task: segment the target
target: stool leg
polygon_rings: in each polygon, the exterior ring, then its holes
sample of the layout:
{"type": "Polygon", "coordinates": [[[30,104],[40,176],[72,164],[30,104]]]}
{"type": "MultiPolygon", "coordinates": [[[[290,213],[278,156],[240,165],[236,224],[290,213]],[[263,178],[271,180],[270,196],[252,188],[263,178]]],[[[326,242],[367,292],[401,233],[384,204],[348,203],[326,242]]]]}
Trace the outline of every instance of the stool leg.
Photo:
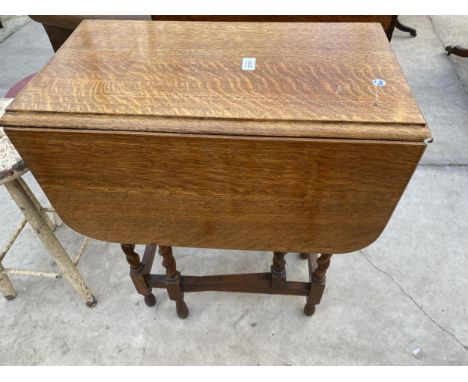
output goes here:
{"type": "Polygon", "coordinates": [[[5,186],[28,221],[37,234],[42,243],[61,270],[65,279],[69,282],[84,302],[90,307],[94,307],[97,301],[89,289],[81,275],[61,244],[56,237],[39,211],[31,200],[27,191],[23,188],[22,183],[16,179],[5,184],[5,186]]]}
{"type": "Polygon", "coordinates": [[[47,214],[43,209],[40,203],[35,196],[27,184],[22,177],[18,177],[17,180],[21,186],[24,191],[28,196],[34,206],[38,211],[41,215],[43,219],[51,230],[53,231],[55,230],[57,225],[53,222],[51,220],[47,214]]]}
{"type": "Polygon", "coordinates": [[[8,274],[4,273],[4,269],[1,263],[0,264],[0,293],[4,295],[4,297],[8,300],[12,300],[17,297],[16,296],[16,292],[13,287],[9,279],[8,274]]]}
{"type": "MultiPolygon", "coordinates": [[[[325,285],[326,276],[326,272],[330,264],[330,261],[332,254],[321,254],[317,261],[317,266],[311,275],[310,280],[311,283],[316,283],[320,284],[325,285]]],[[[308,316],[312,316],[315,312],[315,305],[309,296],[304,307],[304,313],[308,316]]]]}
{"type": "MultiPolygon", "coordinates": [[[[126,256],[128,262],[130,266],[130,275],[136,289],[138,293],[144,296],[144,300],[146,305],[150,307],[154,306],[156,303],[156,298],[152,292],[152,288],[148,286],[147,282],[146,282],[144,273],[145,265],[141,262],[138,254],[134,250],[136,245],[132,244],[122,244],[121,247],[126,256]]],[[[153,255],[156,248],[154,244],[151,248],[153,255]]]]}
{"type": "Polygon", "coordinates": [[[180,272],[178,272],[176,268],[176,263],[172,251],[172,247],[168,246],[159,246],[159,253],[163,258],[163,262],[162,264],[166,270],[166,286],[168,293],[170,299],[176,302],[176,310],[178,317],[184,319],[189,315],[189,310],[183,299],[184,295],[180,286],[180,272]]]}

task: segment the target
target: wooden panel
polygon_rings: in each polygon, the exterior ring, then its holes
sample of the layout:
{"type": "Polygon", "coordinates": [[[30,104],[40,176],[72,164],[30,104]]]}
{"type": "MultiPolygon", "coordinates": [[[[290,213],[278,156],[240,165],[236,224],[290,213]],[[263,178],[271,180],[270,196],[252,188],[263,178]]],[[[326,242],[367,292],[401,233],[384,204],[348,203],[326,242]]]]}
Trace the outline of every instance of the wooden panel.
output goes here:
{"type": "Polygon", "coordinates": [[[168,117],[284,121],[309,121],[414,124],[424,125],[425,123],[380,25],[376,23],[241,23],[113,21],[85,20],[75,31],[44,70],[36,76],[10,106],[8,110],[59,113],[81,113],[93,115],[136,115],[152,117],[168,117]],[[257,63],[255,71],[241,71],[242,57],[255,57],[257,63]],[[377,78],[385,79],[387,85],[380,89],[377,98],[372,80],[377,78]]]}
{"type": "Polygon", "coordinates": [[[217,248],[334,253],[350,252],[365,247],[376,239],[384,228],[425,148],[423,143],[391,143],[350,140],[287,139],[142,133],[96,132],[25,129],[8,128],[7,133],[64,221],[72,228],[86,235],[105,241],[217,248]]]}
{"type": "Polygon", "coordinates": [[[219,22],[223,21],[228,22],[362,22],[367,22],[380,23],[386,34],[389,40],[391,40],[397,16],[385,15],[151,15],[152,19],[156,21],[200,21],[219,22]]]}

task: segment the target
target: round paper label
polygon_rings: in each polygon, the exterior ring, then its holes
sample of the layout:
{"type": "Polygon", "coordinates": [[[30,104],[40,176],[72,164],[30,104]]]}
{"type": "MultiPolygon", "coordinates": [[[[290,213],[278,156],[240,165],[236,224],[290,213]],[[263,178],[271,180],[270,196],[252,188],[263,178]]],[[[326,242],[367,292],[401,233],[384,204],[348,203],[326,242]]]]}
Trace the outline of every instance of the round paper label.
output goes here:
{"type": "Polygon", "coordinates": [[[374,79],[372,82],[374,86],[378,87],[382,87],[386,85],[386,81],[382,79],[374,79]]]}

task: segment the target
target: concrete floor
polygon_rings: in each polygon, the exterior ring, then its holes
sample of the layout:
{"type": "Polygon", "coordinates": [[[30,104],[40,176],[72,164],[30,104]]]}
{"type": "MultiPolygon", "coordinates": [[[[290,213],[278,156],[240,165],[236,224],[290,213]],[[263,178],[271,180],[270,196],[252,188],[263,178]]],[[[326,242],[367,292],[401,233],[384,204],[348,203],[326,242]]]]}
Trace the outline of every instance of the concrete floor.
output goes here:
{"type": "MultiPolygon", "coordinates": [[[[371,246],[361,251],[332,258],[325,295],[314,317],[308,318],[301,313],[305,298],[211,292],[187,294],[186,300],[191,312],[187,321],[177,319],[174,305],[162,290],[155,291],[158,301],[156,308],[147,308],[136,293],[128,276],[128,267],[118,245],[91,240],[79,268],[100,302],[91,310],[81,303],[65,281],[19,277],[11,278],[19,297],[10,303],[0,298],[0,364],[27,365],[119,365],[426,365],[468,365],[468,277],[468,234],[468,149],[468,96],[457,73],[457,65],[468,65],[468,61],[455,63],[443,54],[443,45],[430,17],[401,17],[402,21],[419,29],[415,39],[395,30],[392,45],[424,114],[435,136],[383,235],[371,246]],[[411,352],[416,348],[422,348],[418,358],[411,352]]],[[[52,53],[44,32],[38,24],[30,21],[0,44],[0,91],[4,91],[20,78],[41,68],[52,53]]],[[[196,274],[261,271],[269,270],[271,253],[206,250],[174,248],[180,270],[196,274]]],[[[27,227],[5,260],[5,266],[19,266],[45,270],[55,268],[31,229],[27,227]]],[[[0,188],[0,245],[4,244],[20,219],[20,214],[5,189],[0,188]]],[[[289,278],[306,280],[306,264],[292,253],[287,256],[289,278]]],[[[65,226],[57,234],[71,254],[78,249],[82,237],[65,226]]],[[[31,174],[26,179],[45,200],[31,174]]]]}

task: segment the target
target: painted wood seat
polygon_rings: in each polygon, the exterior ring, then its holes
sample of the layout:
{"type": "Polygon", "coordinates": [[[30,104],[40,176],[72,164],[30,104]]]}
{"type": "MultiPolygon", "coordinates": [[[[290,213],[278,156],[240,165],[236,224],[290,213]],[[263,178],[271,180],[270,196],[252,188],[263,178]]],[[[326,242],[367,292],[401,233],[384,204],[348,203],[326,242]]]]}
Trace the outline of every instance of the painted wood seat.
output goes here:
{"type": "MultiPolygon", "coordinates": [[[[26,164],[4,132],[2,127],[0,125],[0,185],[8,182],[19,177],[28,171],[26,164]]],[[[9,89],[5,95],[5,98],[0,98],[0,118],[2,117],[7,107],[36,74],[34,73],[25,77],[16,83],[9,89]]]]}
{"type": "MultiPolygon", "coordinates": [[[[20,176],[28,171],[25,163],[13,146],[1,127],[0,128],[0,184],[3,184],[12,180],[20,176]]],[[[13,99],[0,99],[0,118],[3,113],[3,111],[13,99]]]]}

